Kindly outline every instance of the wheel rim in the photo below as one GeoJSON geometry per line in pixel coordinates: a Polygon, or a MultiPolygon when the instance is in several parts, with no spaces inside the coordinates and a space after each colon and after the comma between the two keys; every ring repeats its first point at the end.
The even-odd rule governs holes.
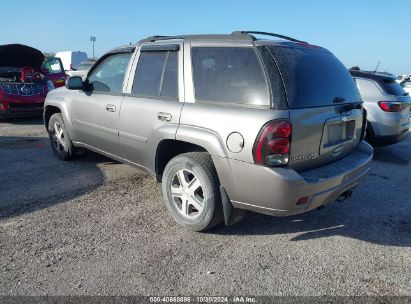
{"type": "Polygon", "coordinates": [[[65,139],[64,132],[62,127],[59,122],[55,122],[53,126],[52,132],[52,136],[53,142],[55,149],[59,152],[65,151],[66,144],[65,139]]]}
{"type": "Polygon", "coordinates": [[[193,218],[198,216],[202,211],[204,207],[204,198],[203,187],[200,181],[195,174],[191,171],[184,169],[177,171],[172,180],[171,187],[171,192],[172,200],[180,214],[187,218],[193,218]]]}

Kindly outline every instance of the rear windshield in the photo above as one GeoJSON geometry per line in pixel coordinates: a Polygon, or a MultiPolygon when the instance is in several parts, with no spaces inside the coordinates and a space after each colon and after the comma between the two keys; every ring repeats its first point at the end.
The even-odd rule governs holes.
{"type": "Polygon", "coordinates": [[[332,54],[326,51],[318,49],[300,48],[293,48],[277,46],[268,46],[269,50],[275,59],[277,63],[285,85],[289,108],[305,108],[334,105],[343,101],[347,103],[362,101],[360,95],[352,77],[343,64],[332,54]]]}
{"type": "Polygon", "coordinates": [[[394,80],[392,79],[387,79],[379,81],[380,86],[383,88],[386,93],[391,95],[398,96],[405,96],[409,94],[407,93],[406,93],[401,85],[394,80]]]}

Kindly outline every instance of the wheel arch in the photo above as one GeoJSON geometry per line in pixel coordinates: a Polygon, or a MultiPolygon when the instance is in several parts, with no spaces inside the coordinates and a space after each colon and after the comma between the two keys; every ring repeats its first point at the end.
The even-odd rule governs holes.
{"type": "MultiPolygon", "coordinates": [[[[174,157],[183,153],[192,152],[206,152],[211,156],[227,157],[227,153],[220,137],[216,133],[211,130],[190,126],[180,125],[173,139],[169,138],[161,140],[157,146],[155,160],[155,172],[158,181],[161,181],[162,174],[167,163],[174,157]]],[[[217,174],[219,171],[216,165],[217,174]]]]}
{"type": "Polygon", "coordinates": [[[61,109],[59,107],[52,105],[47,105],[44,110],[43,116],[44,122],[44,124],[47,130],[49,122],[49,121],[52,115],[56,113],[62,113],[61,109]]]}

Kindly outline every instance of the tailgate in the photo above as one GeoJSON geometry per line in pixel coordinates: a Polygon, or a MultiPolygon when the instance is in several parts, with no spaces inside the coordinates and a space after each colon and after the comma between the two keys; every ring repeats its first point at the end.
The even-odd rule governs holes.
{"type": "Polygon", "coordinates": [[[363,120],[363,111],[361,106],[344,112],[344,106],[331,106],[329,107],[323,107],[299,109],[294,109],[290,110],[290,117],[293,129],[292,136],[290,162],[290,166],[298,170],[304,170],[323,165],[344,157],[355,149],[361,137],[363,120]]]}

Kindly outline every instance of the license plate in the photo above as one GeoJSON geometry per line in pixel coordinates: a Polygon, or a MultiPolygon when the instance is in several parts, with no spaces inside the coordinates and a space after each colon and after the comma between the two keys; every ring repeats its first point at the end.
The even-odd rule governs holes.
{"type": "Polygon", "coordinates": [[[341,142],[345,141],[350,140],[353,138],[355,127],[355,122],[356,121],[352,120],[350,121],[342,122],[329,125],[328,128],[328,145],[332,145],[341,142]]]}

